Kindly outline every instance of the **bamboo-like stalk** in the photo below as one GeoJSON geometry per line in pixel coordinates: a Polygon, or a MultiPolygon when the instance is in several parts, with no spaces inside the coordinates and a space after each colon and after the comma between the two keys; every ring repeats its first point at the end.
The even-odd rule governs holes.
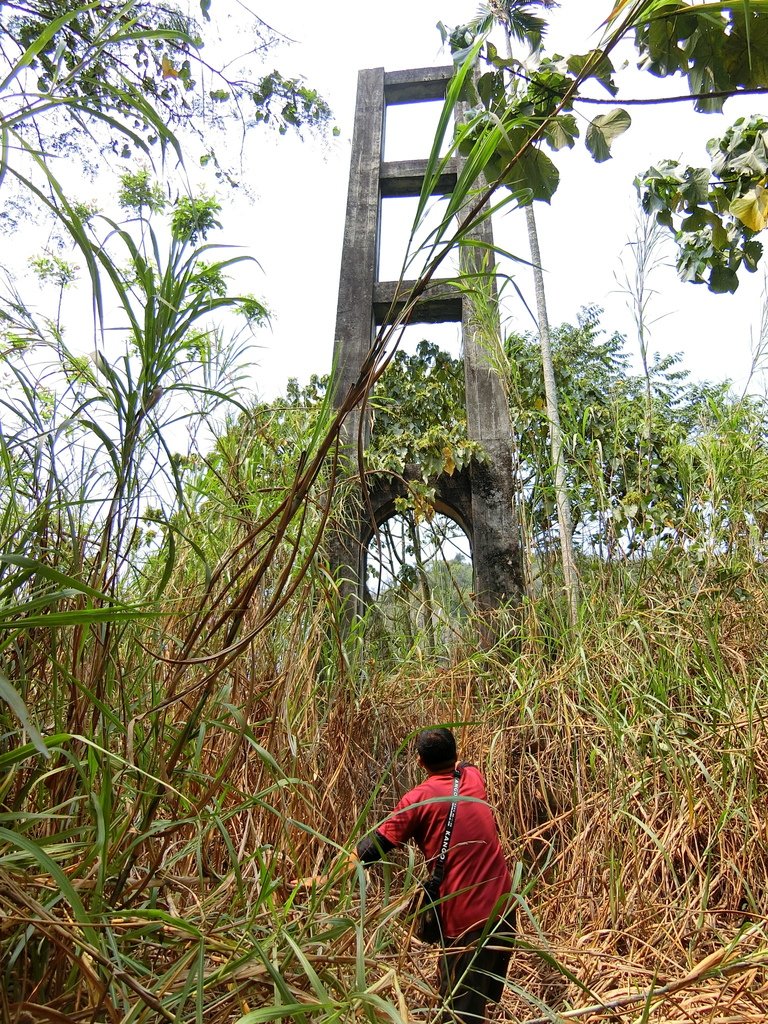
{"type": "Polygon", "coordinates": [[[573,525],[562,432],[559,412],[558,391],[555,375],[542,265],[534,211],[531,203],[525,206],[526,221],[534,280],[537,314],[537,324],[542,356],[542,366],[549,427],[552,462],[558,518],[558,532],[563,570],[564,586],[571,624],[577,624],[579,609],[579,586],[573,538],[573,525]]]}
{"type": "MultiPolygon", "coordinates": [[[[555,495],[558,515],[558,532],[563,573],[563,585],[572,626],[577,625],[579,609],[579,587],[573,536],[573,524],[560,416],[557,384],[555,376],[543,270],[533,200],[525,204],[526,225],[534,283],[537,317],[537,328],[540,342],[544,387],[548,418],[555,495]]],[[[497,5],[495,16],[503,28],[508,58],[512,59],[512,40],[515,3],[502,3],[497,5]]]]}

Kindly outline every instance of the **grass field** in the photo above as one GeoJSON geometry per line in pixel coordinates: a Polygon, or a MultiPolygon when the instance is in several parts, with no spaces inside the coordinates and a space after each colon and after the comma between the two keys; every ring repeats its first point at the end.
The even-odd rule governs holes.
{"type": "MultiPolygon", "coordinates": [[[[765,637],[768,603],[760,567],[723,587],[659,567],[587,583],[581,624],[573,633],[556,633],[547,597],[529,605],[519,628],[488,650],[457,650],[453,664],[437,668],[415,653],[384,671],[333,644],[325,609],[304,599],[210,682],[204,671],[171,701],[164,697],[177,666],[147,661],[148,638],[137,624],[126,627],[113,677],[100,698],[68,680],[50,653],[26,699],[41,726],[48,758],[8,730],[3,738],[0,869],[3,1017],[9,1021],[407,1020],[406,1009],[434,1007],[431,952],[409,936],[404,906],[419,868],[412,855],[399,855],[394,866],[304,889],[293,880],[328,869],[339,848],[358,839],[416,776],[406,738],[426,723],[453,722],[464,755],[484,770],[516,881],[520,930],[501,1016],[511,1020],[762,1021],[766,996],[766,794],[768,759],[765,637]],[[169,762],[192,718],[199,686],[209,687],[208,699],[174,765],[169,762]]],[[[27,656],[39,645],[51,652],[43,634],[28,641],[27,656]]]]}

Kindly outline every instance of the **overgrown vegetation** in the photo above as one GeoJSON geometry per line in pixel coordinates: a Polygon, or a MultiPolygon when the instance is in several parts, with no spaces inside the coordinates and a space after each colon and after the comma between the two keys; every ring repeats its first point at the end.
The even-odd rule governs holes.
{"type": "MultiPolygon", "coordinates": [[[[0,467],[0,1010],[3,1021],[225,1022],[431,1019],[433,954],[409,938],[404,906],[418,867],[407,854],[381,876],[331,874],[331,881],[307,890],[295,880],[330,867],[338,850],[374,824],[413,775],[406,738],[426,722],[454,722],[465,754],[486,772],[515,877],[521,929],[502,1012],[508,1020],[758,1021],[766,1001],[765,833],[768,591],[764,572],[768,471],[765,402],[692,385],[669,364],[649,365],[641,378],[627,374],[618,338],[600,334],[595,311],[555,333],[572,488],[580,508],[582,605],[573,626],[554,559],[541,382],[530,337],[509,338],[508,390],[522,444],[526,540],[537,581],[521,611],[499,610],[496,642],[480,649],[478,623],[461,607],[437,653],[432,615],[368,644],[371,622],[344,636],[337,592],[320,556],[324,528],[336,514],[338,430],[377,377],[379,426],[403,427],[394,404],[408,414],[408,435],[379,449],[384,464],[431,454],[445,471],[472,456],[459,421],[430,436],[424,408],[451,408],[457,366],[429,348],[421,352],[421,377],[404,356],[383,375],[400,323],[381,332],[358,382],[337,411],[318,392],[309,411],[294,390],[286,403],[255,405],[236,396],[247,341],[236,325],[256,325],[267,313],[258,299],[228,293],[226,260],[214,246],[217,199],[184,196],[169,209],[149,174],[127,175],[118,201],[132,221],[107,220],[69,199],[51,176],[44,190],[20,173],[17,180],[46,202],[75,246],[75,259],[46,255],[34,269],[58,298],[83,266],[94,297],[99,333],[118,322],[123,342],[81,358],[66,346],[58,313],[41,317],[15,292],[2,299],[0,467]],[[200,439],[189,448],[173,439],[182,419],[200,439]]],[[[668,3],[623,4],[616,9],[622,31],[639,17],[664,16],[668,3]]],[[[473,169],[482,169],[505,130],[485,120],[473,169]]],[[[444,246],[465,236],[445,222],[433,240],[432,275],[444,246]]],[[[461,81],[450,92],[444,131],[461,81]]]]}

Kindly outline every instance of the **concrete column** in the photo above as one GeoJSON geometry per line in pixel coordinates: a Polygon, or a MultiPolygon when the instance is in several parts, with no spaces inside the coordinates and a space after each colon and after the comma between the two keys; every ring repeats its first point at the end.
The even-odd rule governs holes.
{"type": "MultiPolygon", "coordinates": [[[[375,325],[393,314],[393,298],[408,293],[403,283],[377,281],[381,196],[418,195],[427,161],[382,162],[385,109],[388,104],[419,102],[442,97],[453,70],[449,67],[388,73],[379,68],[359,72],[335,337],[332,400],[338,409],[359,375],[375,333],[375,325]]],[[[495,288],[485,320],[478,316],[471,299],[462,295],[449,281],[434,281],[410,317],[413,323],[463,320],[468,433],[486,450],[487,462],[473,462],[468,474],[462,474],[463,493],[471,486],[471,495],[460,513],[471,534],[477,598],[480,609],[491,609],[506,601],[516,606],[523,597],[524,587],[517,506],[517,469],[507,399],[489,347],[499,343],[495,288]]],[[[343,521],[329,535],[327,548],[331,570],[339,583],[347,627],[362,609],[363,537],[371,534],[359,484],[345,497],[343,521]]],[[[348,416],[342,438],[342,486],[356,483],[360,412],[355,410],[348,416]]],[[[461,252],[461,266],[471,285],[471,274],[483,268],[483,250],[466,245],[461,252]]],[[[455,186],[457,167],[453,161],[434,188],[436,192],[449,191],[455,186]]],[[[492,229],[488,220],[477,227],[474,238],[492,245],[492,229]]],[[[363,423],[363,446],[368,441],[368,426],[363,423]]],[[[495,261],[488,251],[488,267],[495,261]]],[[[386,505],[386,493],[377,496],[386,505]]]]}
{"type": "MultiPolygon", "coordinates": [[[[487,462],[473,461],[471,468],[474,576],[478,607],[482,610],[491,609],[506,601],[517,607],[522,600],[525,588],[518,509],[518,479],[515,448],[507,397],[498,371],[500,366],[496,351],[500,343],[496,282],[483,287],[489,292],[486,309],[464,293],[462,319],[468,436],[480,443],[487,454],[487,462]]],[[[474,287],[475,273],[492,270],[495,263],[491,220],[484,220],[472,233],[473,238],[483,243],[483,247],[463,246],[461,252],[461,268],[470,289],[474,287]]]]}
{"type": "MultiPolygon", "coordinates": [[[[384,68],[376,68],[359,72],[337,312],[332,385],[332,398],[335,407],[339,407],[357,378],[374,336],[374,286],[377,278],[380,183],[384,122],[384,68]]],[[[359,499],[346,502],[346,519],[329,539],[330,568],[339,581],[348,616],[357,615],[362,584],[361,512],[359,499]]],[[[356,410],[347,417],[343,434],[343,473],[350,476],[356,473],[360,413],[356,410]]],[[[364,425],[363,444],[367,441],[368,428],[364,425]]]]}
{"type": "MultiPolygon", "coordinates": [[[[341,268],[334,349],[334,404],[338,407],[357,378],[374,336],[373,307],[378,258],[378,228],[380,216],[380,178],[382,155],[384,116],[384,68],[360,71],[359,75],[341,268]]],[[[350,416],[347,434],[356,447],[357,439],[350,416]]]]}

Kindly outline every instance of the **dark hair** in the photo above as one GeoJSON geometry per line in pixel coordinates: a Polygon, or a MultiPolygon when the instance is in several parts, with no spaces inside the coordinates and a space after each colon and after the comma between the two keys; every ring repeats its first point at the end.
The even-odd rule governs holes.
{"type": "Polygon", "coordinates": [[[431,771],[454,766],[456,759],[456,742],[453,734],[448,728],[431,728],[420,732],[416,741],[417,751],[425,767],[431,771]]]}

